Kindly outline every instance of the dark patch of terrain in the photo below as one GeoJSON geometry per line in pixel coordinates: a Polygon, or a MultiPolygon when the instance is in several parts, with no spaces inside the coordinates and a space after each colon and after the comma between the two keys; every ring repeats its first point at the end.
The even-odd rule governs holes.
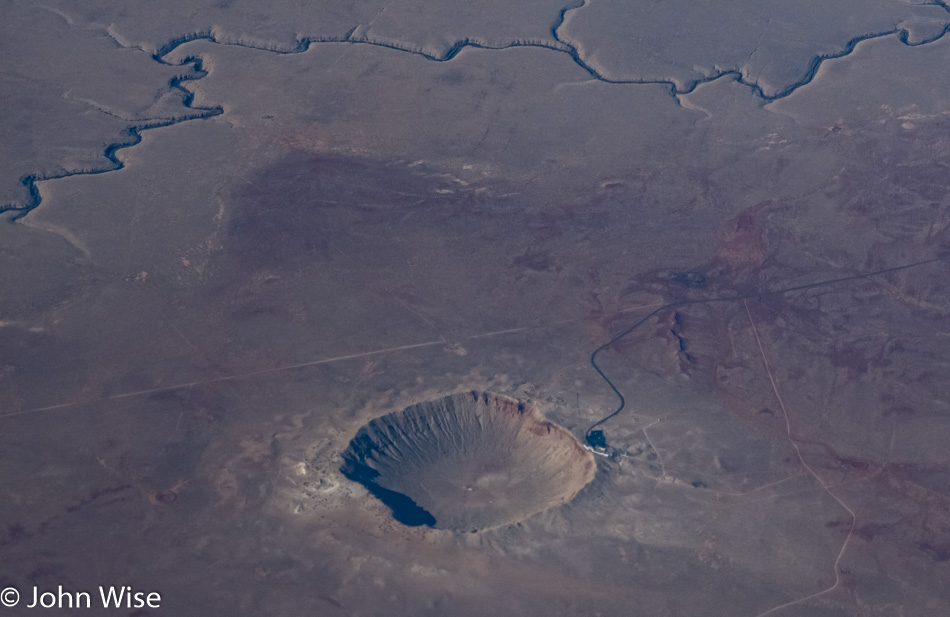
{"type": "Polygon", "coordinates": [[[340,470],[348,479],[360,483],[375,497],[391,509],[394,519],[409,527],[424,526],[434,527],[436,523],[435,517],[406,495],[380,486],[374,481],[380,474],[364,464],[347,464],[340,470]]]}

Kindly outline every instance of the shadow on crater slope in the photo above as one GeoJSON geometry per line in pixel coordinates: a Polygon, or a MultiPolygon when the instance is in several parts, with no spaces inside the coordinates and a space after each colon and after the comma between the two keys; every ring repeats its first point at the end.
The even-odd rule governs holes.
{"type": "Polygon", "coordinates": [[[393,510],[395,519],[410,526],[427,525],[442,529],[473,532],[516,522],[530,515],[571,500],[594,476],[596,466],[591,454],[585,450],[570,432],[544,419],[537,410],[508,397],[490,393],[468,392],[410,406],[402,411],[380,417],[362,427],[343,454],[344,464],[341,471],[350,479],[361,483],[393,510]]]}

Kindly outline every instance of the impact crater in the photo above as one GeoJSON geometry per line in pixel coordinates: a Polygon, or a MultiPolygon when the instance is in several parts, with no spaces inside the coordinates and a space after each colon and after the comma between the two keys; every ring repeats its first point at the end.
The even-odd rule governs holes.
{"type": "Polygon", "coordinates": [[[362,484],[393,511],[394,518],[407,526],[425,526],[462,532],[473,532],[518,522],[537,512],[568,502],[593,478],[597,467],[592,456],[569,431],[544,419],[536,407],[496,393],[471,391],[413,405],[373,420],[359,430],[343,454],[343,475],[362,484]]]}

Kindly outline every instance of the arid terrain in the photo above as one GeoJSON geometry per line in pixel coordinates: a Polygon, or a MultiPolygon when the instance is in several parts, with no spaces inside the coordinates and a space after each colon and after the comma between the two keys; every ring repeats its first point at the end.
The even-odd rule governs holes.
{"type": "Polygon", "coordinates": [[[498,0],[91,2],[0,0],[0,561],[0,589],[16,588],[22,600],[0,616],[71,613],[27,606],[35,592],[121,586],[162,594],[160,608],[86,609],[88,615],[371,616],[926,617],[950,614],[950,42],[950,6],[941,0],[716,1],[498,0]]]}

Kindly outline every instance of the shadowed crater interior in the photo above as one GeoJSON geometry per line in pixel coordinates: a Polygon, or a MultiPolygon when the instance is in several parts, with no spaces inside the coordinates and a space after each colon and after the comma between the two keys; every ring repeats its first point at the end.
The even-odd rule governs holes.
{"type": "Polygon", "coordinates": [[[509,397],[483,392],[468,392],[410,406],[402,411],[379,417],[361,428],[344,453],[343,475],[360,483],[392,509],[395,519],[409,526],[427,525],[442,529],[471,532],[517,522],[536,512],[570,501],[594,476],[596,466],[591,454],[568,431],[544,419],[537,410],[509,397]]]}

